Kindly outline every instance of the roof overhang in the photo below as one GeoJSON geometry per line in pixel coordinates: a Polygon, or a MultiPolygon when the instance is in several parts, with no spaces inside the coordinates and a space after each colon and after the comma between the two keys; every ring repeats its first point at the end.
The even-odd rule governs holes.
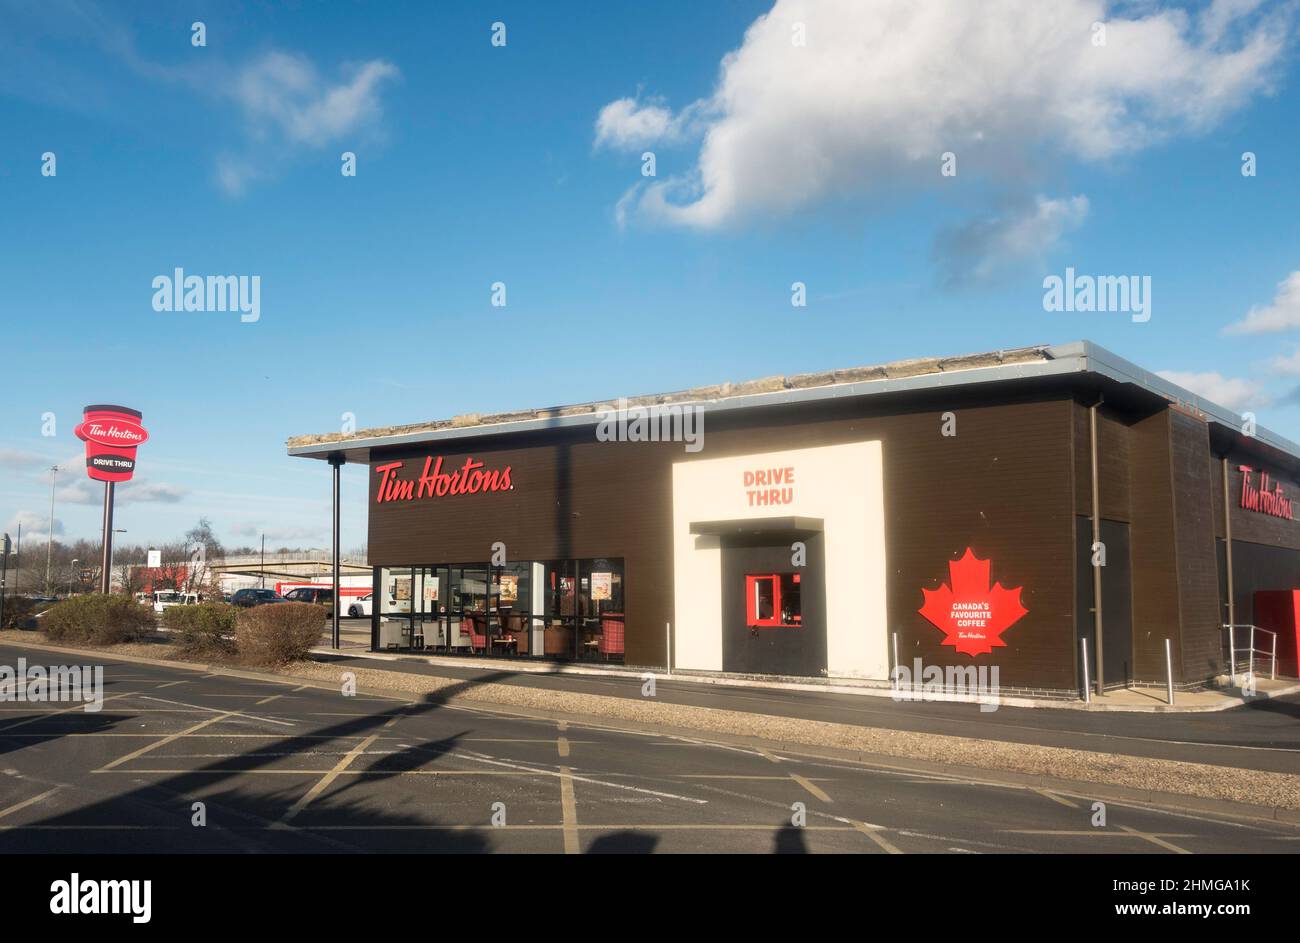
{"type": "MultiPolygon", "coordinates": [[[[897,394],[943,391],[999,384],[1028,384],[1059,379],[1085,387],[1089,374],[1097,378],[1098,389],[1112,388],[1153,403],[1161,399],[1220,427],[1215,436],[1217,442],[1232,441],[1246,448],[1254,447],[1270,453],[1275,461],[1300,468],[1300,445],[1260,427],[1250,436],[1243,436],[1244,418],[1086,340],[1041,347],[1042,359],[970,367],[966,369],[942,369],[905,377],[890,377],[731,396],[677,400],[657,405],[698,407],[706,413],[727,414],[746,410],[897,394]]],[[[368,435],[364,430],[352,437],[288,447],[288,455],[325,460],[341,455],[348,463],[369,463],[372,450],[475,438],[593,427],[606,418],[613,403],[592,404],[590,410],[561,415],[449,427],[387,435],[368,435]]]]}

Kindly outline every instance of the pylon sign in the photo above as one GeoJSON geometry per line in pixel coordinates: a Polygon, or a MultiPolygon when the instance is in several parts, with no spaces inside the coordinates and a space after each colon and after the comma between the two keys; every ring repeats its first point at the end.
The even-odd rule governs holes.
{"type": "Polygon", "coordinates": [[[75,435],[86,443],[86,472],[91,479],[104,482],[104,508],[100,591],[107,594],[111,587],[112,535],[114,492],[116,483],[130,480],[134,472],[137,448],[150,437],[141,423],[142,413],[126,407],[110,405],[94,405],[84,407],[83,422],[74,429],[75,435]]]}
{"type": "Polygon", "coordinates": [[[137,447],[148,439],[148,433],[141,424],[142,413],[125,407],[108,405],[95,405],[84,407],[83,422],[74,429],[75,435],[86,443],[86,459],[87,473],[90,479],[107,482],[129,481],[134,473],[137,447]]]}

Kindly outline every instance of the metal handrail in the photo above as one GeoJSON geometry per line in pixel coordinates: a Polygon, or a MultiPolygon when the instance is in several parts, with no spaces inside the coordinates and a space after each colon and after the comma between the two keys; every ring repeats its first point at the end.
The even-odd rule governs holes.
{"type": "Polygon", "coordinates": [[[1239,651],[1248,653],[1249,674],[1254,675],[1256,655],[1269,656],[1271,661],[1270,670],[1270,679],[1276,680],[1276,654],[1278,633],[1252,624],[1234,624],[1224,623],[1221,628],[1227,632],[1230,664],[1230,676],[1232,684],[1237,684],[1236,655],[1239,650],[1235,644],[1235,629],[1249,629],[1249,645],[1239,651]],[[1255,639],[1257,631],[1271,636],[1271,646],[1269,650],[1255,649],[1255,639]]]}

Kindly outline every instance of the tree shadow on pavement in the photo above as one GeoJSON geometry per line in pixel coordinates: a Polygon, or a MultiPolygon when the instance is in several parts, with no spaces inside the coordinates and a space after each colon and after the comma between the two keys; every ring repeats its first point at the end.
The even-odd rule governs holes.
{"type": "MultiPolygon", "coordinates": [[[[473,853],[493,850],[486,808],[482,827],[460,823],[446,825],[426,814],[408,814],[377,807],[379,800],[340,797],[360,781],[381,781],[449,755],[466,731],[415,744],[379,760],[375,774],[340,776],[322,788],[315,772],[293,776],[295,784],[258,791],[236,782],[243,775],[266,770],[284,759],[277,755],[305,753],[342,738],[350,751],[371,735],[380,735],[391,721],[431,714],[465,691],[511,676],[505,671],[489,677],[453,684],[414,703],[398,703],[370,714],[350,717],[304,733],[259,741],[256,747],[142,784],[126,793],[110,795],[0,835],[0,850],[77,852],[107,850],[91,828],[143,827],[115,841],[113,850],[127,852],[311,851],[322,852],[355,852],[393,850],[473,853]],[[196,800],[205,803],[206,827],[191,825],[196,800]],[[321,788],[311,805],[297,808],[312,788],[321,788]],[[31,837],[42,834],[60,837],[42,842],[31,837]],[[142,808],[148,821],[138,822],[142,808]]],[[[85,778],[96,792],[106,792],[92,772],[85,778]]]]}

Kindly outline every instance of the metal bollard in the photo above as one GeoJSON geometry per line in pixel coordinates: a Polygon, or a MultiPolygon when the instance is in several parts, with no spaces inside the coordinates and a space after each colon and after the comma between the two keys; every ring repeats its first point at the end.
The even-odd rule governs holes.
{"type": "Polygon", "coordinates": [[[1167,684],[1167,701],[1169,705],[1174,705],[1174,685],[1172,675],[1172,649],[1171,640],[1167,638],[1165,641],[1167,684]]]}
{"type": "Polygon", "coordinates": [[[1083,679],[1083,688],[1085,704],[1091,704],[1091,684],[1089,674],[1087,644],[1087,639],[1080,639],[1082,659],[1083,679]]]}

